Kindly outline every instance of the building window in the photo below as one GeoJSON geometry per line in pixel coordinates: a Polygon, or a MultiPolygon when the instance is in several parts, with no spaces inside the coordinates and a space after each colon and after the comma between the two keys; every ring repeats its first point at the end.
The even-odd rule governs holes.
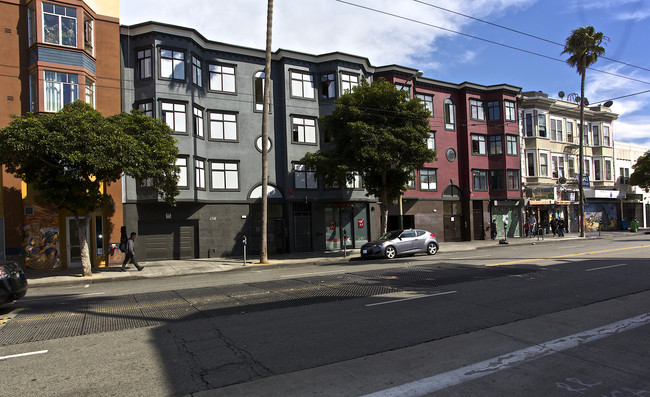
{"type": "MultiPolygon", "coordinates": [[[[235,77],[235,69],[234,67],[211,64],[209,67],[209,89],[215,91],[229,92],[233,93],[236,92],[235,77]]],[[[263,89],[262,94],[263,96],[263,89]]]]}
{"type": "Polygon", "coordinates": [[[600,135],[599,126],[595,125],[593,125],[592,128],[592,137],[593,137],[592,141],[592,145],[595,146],[600,146],[600,135]]]}
{"type": "Polygon", "coordinates": [[[518,154],[518,149],[517,136],[513,135],[506,135],[507,155],[512,155],[517,156],[518,154]]]}
{"type": "Polygon", "coordinates": [[[316,135],[316,124],[314,119],[305,118],[299,117],[292,117],[292,142],[297,143],[305,143],[314,144],[317,142],[316,135]]]}
{"type": "Polygon", "coordinates": [[[416,97],[420,99],[422,102],[424,106],[430,113],[430,117],[433,117],[434,115],[433,99],[433,95],[423,94],[416,94],[416,97]]]}
{"type": "Polygon", "coordinates": [[[150,100],[149,102],[142,102],[137,104],[137,108],[144,113],[144,115],[151,117],[153,117],[153,104],[150,100]]]}
{"type": "Polygon", "coordinates": [[[591,168],[591,162],[590,158],[584,158],[584,162],[583,173],[588,176],[592,175],[591,168]]]}
{"type": "Polygon", "coordinates": [[[609,126],[603,126],[603,146],[611,146],[611,141],[610,130],[609,126]]]}
{"type": "Polygon", "coordinates": [[[445,125],[445,129],[450,130],[454,130],[455,128],[455,122],[454,105],[450,98],[448,98],[444,100],[444,109],[445,125]]]}
{"type": "Polygon", "coordinates": [[[565,172],[564,155],[555,155],[555,154],[551,156],[552,176],[552,177],[556,179],[559,178],[564,178],[565,176],[565,172]]]}
{"type": "Polygon", "coordinates": [[[456,151],[452,148],[448,148],[446,152],[446,157],[449,162],[454,162],[457,156],[456,151]]]}
{"type": "Polygon", "coordinates": [[[239,178],[238,163],[234,162],[227,162],[215,161],[211,163],[211,190],[226,190],[235,191],[239,189],[239,178]]]}
{"type": "Polygon", "coordinates": [[[419,171],[420,175],[420,190],[424,191],[429,190],[437,190],[437,169],[423,169],[419,171]]]}
{"type": "Polygon", "coordinates": [[[359,84],[359,76],[357,75],[345,73],[341,73],[341,92],[345,94],[345,93],[354,91],[353,90],[355,86],[356,88],[359,84]]]}
{"type": "Polygon", "coordinates": [[[178,174],[179,178],[177,184],[178,188],[188,188],[188,159],[185,157],[180,157],[176,159],[176,164],[179,168],[178,174]]]}
{"type": "Polygon", "coordinates": [[[471,119],[483,121],[485,118],[484,111],[483,102],[478,100],[472,99],[469,100],[470,106],[470,115],[471,119]]]}
{"type": "Polygon", "coordinates": [[[480,191],[488,191],[488,184],[487,171],[483,170],[473,170],[472,172],[473,186],[473,190],[480,191]]]}
{"type": "Polygon", "coordinates": [[[589,144],[589,125],[587,124],[585,124],[582,129],[583,142],[583,146],[588,146],[589,144]]]}
{"type": "Polygon", "coordinates": [[[516,121],[516,112],[515,103],[510,101],[504,101],[505,113],[505,121],[516,121]]]}
{"type": "Polygon", "coordinates": [[[504,170],[489,170],[490,178],[489,180],[490,184],[490,190],[494,190],[497,191],[506,189],[506,186],[504,170]]]}
{"type": "Polygon", "coordinates": [[[525,133],[526,137],[534,137],[535,135],[534,130],[533,119],[533,115],[530,113],[526,113],[525,116],[525,133]]]}
{"type": "Polygon", "coordinates": [[[38,74],[35,72],[29,75],[29,84],[30,103],[29,112],[35,113],[39,111],[38,104],[38,74]]]}
{"type": "Polygon", "coordinates": [[[160,49],[161,77],[163,78],[181,80],[185,80],[185,73],[184,68],[185,64],[184,59],[184,52],[164,49],[160,49]]]}
{"type": "Polygon", "coordinates": [[[481,135],[471,135],[472,150],[472,154],[475,155],[485,155],[486,153],[486,141],[485,136],[481,135]]]}
{"type": "Polygon", "coordinates": [[[255,111],[263,111],[264,94],[265,76],[264,72],[256,72],[254,79],[254,89],[255,111]]]}
{"type": "Polygon", "coordinates": [[[427,148],[433,150],[437,149],[436,148],[435,133],[435,131],[431,131],[429,134],[429,136],[427,139],[427,148]]]}
{"type": "Polygon", "coordinates": [[[329,74],[325,74],[321,75],[321,98],[325,99],[329,98],[333,98],[336,96],[335,89],[335,76],[334,72],[329,74]]]}
{"type": "Polygon", "coordinates": [[[573,122],[569,121],[566,123],[567,131],[567,142],[572,143],[574,142],[573,127],[573,122]]]}
{"type": "Polygon", "coordinates": [[[503,136],[499,135],[489,135],[488,137],[489,151],[489,155],[502,155],[503,153],[503,136]]]}
{"type": "Polygon", "coordinates": [[[146,79],[152,77],[152,53],[151,49],[141,50],[137,51],[137,75],[139,79],[146,79]]]}
{"type": "Polygon", "coordinates": [[[594,158],[593,160],[594,170],[594,181],[598,181],[602,180],[602,176],[601,159],[594,158]]]}
{"type": "Polygon", "coordinates": [[[195,159],[195,188],[198,189],[205,189],[205,160],[201,159],[195,159]]]}
{"type": "Polygon", "coordinates": [[[416,189],[416,176],[415,172],[412,172],[410,175],[408,182],[408,189],[416,189]]]}
{"type": "Polygon", "coordinates": [[[526,161],[527,175],[528,177],[532,177],[537,176],[536,167],[536,161],[535,152],[533,151],[527,151],[526,154],[526,161]]]}
{"type": "Polygon", "coordinates": [[[567,167],[568,171],[568,178],[575,179],[576,177],[575,161],[575,157],[573,156],[568,156],[566,160],[567,167]]]}
{"type": "Polygon", "coordinates": [[[75,47],[77,46],[77,27],[76,8],[43,2],[43,38],[46,43],[60,45],[75,47]]]}
{"type": "Polygon", "coordinates": [[[558,141],[563,141],[563,139],[562,120],[559,120],[551,118],[550,122],[551,124],[551,140],[558,141]]]}
{"type": "Polygon", "coordinates": [[[544,114],[539,114],[538,117],[538,126],[539,136],[545,138],[547,137],[546,122],[546,115],[544,114]]]}
{"type": "Polygon", "coordinates": [[[629,184],[630,170],[631,169],[627,168],[621,167],[619,170],[619,182],[622,184],[629,184]]]}
{"type": "Polygon", "coordinates": [[[46,111],[51,112],[56,112],[62,109],[67,104],[74,102],[79,98],[78,75],[58,72],[45,71],[45,83],[46,105],[46,111]]]}
{"type": "Polygon", "coordinates": [[[94,226],[95,231],[96,253],[97,256],[102,256],[104,253],[104,242],[103,223],[103,219],[102,215],[95,215],[95,222],[94,226]]]}
{"type": "Polygon", "coordinates": [[[548,176],[548,154],[546,153],[539,153],[539,175],[542,176],[548,176]]]}
{"type": "Polygon", "coordinates": [[[613,180],[612,173],[612,160],[606,158],[604,161],[604,168],[605,180],[609,181],[613,180]]]}
{"type": "Polygon", "coordinates": [[[85,51],[94,56],[94,21],[88,14],[84,13],[84,47],[85,51]]]}
{"type": "Polygon", "coordinates": [[[235,141],[238,139],[237,128],[237,114],[214,112],[210,112],[210,139],[215,140],[220,140],[235,141]]]}
{"type": "Polygon", "coordinates": [[[497,121],[501,119],[500,106],[500,102],[498,101],[489,101],[491,102],[487,102],[488,118],[489,121],[497,121]]]}
{"type": "Polygon", "coordinates": [[[31,46],[36,43],[37,35],[37,29],[36,16],[35,3],[32,3],[28,9],[28,45],[31,46]]]}
{"type": "Polygon", "coordinates": [[[193,128],[195,136],[202,138],[204,137],[204,127],[203,110],[195,107],[193,109],[193,128]]]}
{"type": "Polygon", "coordinates": [[[303,164],[295,163],[293,164],[294,178],[294,187],[297,189],[318,189],[317,179],[315,177],[315,171],[307,167],[303,164]]]}
{"type": "Polygon", "coordinates": [[[192,57],[192,82],[199,87],[202,87],[202,64],[201,60],[193,56],[192,57]]]}
{"type": "Polygon", "coordinates": [[[507,182],[508,190],[519,190],[519,185],[520,181],[519,174],[519,170],[507,170],[507,182]]]}
{"type": "Polygon", "coordinates": [[[348,173],[346,177],[346,188],[349,189],[361,189],[362,187],[361,177],[359,173],[357,172],[351,172],[353,173],[348,173]]]}
{"type": "Polygon", "coordinates": [[[290,71],[291,79],[291,95],[295,97],[313,99],[314,97],[314,82],[312,74],[290,71]]]}
{"type": "Polygon", "coordinates": [[[94,108],[95,106],[95,85],[94,81],[90,80],[91,79],[86,78],[85,89],[85,102],[90,105],[94,108]]]}
{"type": "Polygon", "coordinates": [[[162,120],[173,130],[177,132],[183,133],[187,132],[186,129],[186,105],[182,104],[166,102],[162,102],[161,106],[161,110],[162,120]]]}

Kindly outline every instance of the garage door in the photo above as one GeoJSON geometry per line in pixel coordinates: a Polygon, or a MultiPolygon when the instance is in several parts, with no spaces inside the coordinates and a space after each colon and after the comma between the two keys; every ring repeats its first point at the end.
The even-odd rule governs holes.
{"type": "Polygon", "coordinates": [[[196,226],[191,223],[157,222],[139,222],[139,235],[136,241],[136,251],[142,261],[177,259],[190,259],[195,258],[195,230],[196,226]]]}

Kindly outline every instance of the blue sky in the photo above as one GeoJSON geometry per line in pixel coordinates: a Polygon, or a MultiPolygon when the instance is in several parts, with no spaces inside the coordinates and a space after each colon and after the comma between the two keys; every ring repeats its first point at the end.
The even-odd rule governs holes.
{"type": "MultiPolygon", "coordinates": [[[[580,93],[580,78],[576,71],[565,63],[567,56],[561,54],[565,40],[572,30],[581,26],[592,25],[609,38],[604,56],[613,60],[601,58],[588,72],[586,96],[591,103],[614,99],[612,110],[620,115],[614,126],[615,140],[650,146],[650,93],[631,95],[650,90],[650,45],[646,43],[650,35],[650,0],[460,0],[453,2],[437,0],[274,0],[273,51],[281,48],[315,54],[339,51],[369,58],[374,66],[397,64],[423,70],[425,77],[456,83],[466,81],[486,85],[505,83],[521,87],[525,91],[542,91],[556,98],[559,91],[580,93]]],[[[265,45],[266,15],[267,0],[195,0],[191,2],[174,0],[121,0],[120,5],[120,23],[130,25],[151,20],[193,28],[211,40],[263,49],[265,45]]]]}

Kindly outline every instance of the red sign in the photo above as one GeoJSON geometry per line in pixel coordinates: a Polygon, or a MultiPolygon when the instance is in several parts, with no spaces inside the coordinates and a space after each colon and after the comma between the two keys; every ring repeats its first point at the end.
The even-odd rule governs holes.
{"type": "Polygon", "coordinates": [[[364,226],[364,219],[358,219],[358,228],[363,228],[364,226]]]}

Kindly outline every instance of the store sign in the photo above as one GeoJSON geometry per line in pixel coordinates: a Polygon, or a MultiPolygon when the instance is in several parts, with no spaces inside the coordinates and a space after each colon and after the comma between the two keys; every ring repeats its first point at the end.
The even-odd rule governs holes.
{"type": "Polygon", "coordinates": [[[620,191],[616,190],[595,190],[594,193],[594,198],[611,198],[616,199],[621,198],[625,198],[625,192],[620,191]]]}
{"type": "Polygon", "coordinates": [[[552,200],[556,197],[554,197],[555,192],[553,187],[539,188],[540,187],[536,188],[532,188],[532,199],[535,200],[552,200]]]}

